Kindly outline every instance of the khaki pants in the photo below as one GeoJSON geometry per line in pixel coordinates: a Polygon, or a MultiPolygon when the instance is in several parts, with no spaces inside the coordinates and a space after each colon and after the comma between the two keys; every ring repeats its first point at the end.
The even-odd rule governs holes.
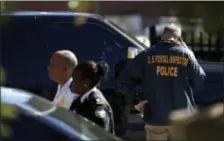
{"type": "Polygon", "coordinates": [[[168,126],[152,126],[147,124],[145,125],[146,135],[146,140],[149,141],[159,141],[157,140],[164,141],[168,141],[170,137],[170,127],[168,126]]]}

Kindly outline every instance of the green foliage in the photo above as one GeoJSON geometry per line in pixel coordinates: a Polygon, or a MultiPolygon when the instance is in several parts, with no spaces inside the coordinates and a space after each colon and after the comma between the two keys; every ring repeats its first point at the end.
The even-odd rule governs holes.
{"type": "Polygon", "coordinates": [[[1,0],[0,2],[0,6],[1,12],[5,10],[5,1],[1,0]]]}
{"type": "MultiPolygon", "coordinates": [[[[0,0],[0,10],[1,8],[0,12],[3,13],[10,12],[15,10],[17,6],[17,2],[19,1],[10,1],[0,0]]],[[[5,16],[1,16],[0,19],[0,26],[2,26],[8,23],[9,21],[9,17],[5,16]]]]}
{"type": "Polygon", "coordinates": [[[0,0],[0,4],[1,12],[7,12],[15,10],[17,6],[17,1],[10,1],[0,0]]]}
{"type": "MultiPolygon", "coordinates": [[[[2,120],[5,119],[12,119],[16,117],[17,113],[15,108],[9,105],[3,104],[1,101],[0,105],[1,103],[0,108],[0,116],[1,114],[0,120],[1,118],[0,123],[0,135],[3,137],[7,137],[11,135],[12,134],[11,130],[6,124],[2,123],[2,120]]],[[[1,77],[0,82],[1,85],[4,84],[4,83],[6,79],[6,75],[5,71],[1,66],[0,69],[0,76],[1,74],[0,79],[1,77]]]]}
{"type": "MultiPolygon", "coordinates": [[[[90,12],[90,11],[92,8],[93,4],[92,3],[94,2],[88,1],[80,1],[70,0],[68,3],[69,10],[70,8],[72,11],[85,13],[90,12]]],[[[75,19],[74,23],[77,25],[79,25],[85,23],[86,19],[83,17],[79,17],[75,19]]]]}
{"type": "Polygon", "coordinates": [[[92,4],[94,2],[88,1],[76,1],[72,0],[68,2],[68,7],[72,10],[76,11],[77,12],[85,12],[83,13],[88,12],[91,10],[92,4]]]}
{"type": "Polygon", "coordinates": [[[6,124],[2,123],[2,120],[5,119],[9,120],[14,118],[18,115],[17,114],[15,107],[13,107],[9,105],[1,103],[0,112],[1,115],[0,120],[1,118],[0,125],[0,135],[3,137],[9,137],[12,133],[11,129],[6,124]]]}
{"type": "Polygon", "coordinates": [[[4,83],[6,80],[6,74],[5,70],[1,67],[0,68],[0,85],[4,84],[4,83]]]}
{"type": "Polygon", "coordinates": [[[209,31],[215,31],[218,29],[223,28],[224,20],[224,13],[223,6],[224,8],[224,3],[220,1],[221,2],[215,2],[209,1],[211,2],[204,2],[195,1],[191,2],[170,2],[169,6],[176,10],[178,15],[181,17],[192,18],[199,18],[203,20],[203,24],[206,30],[209,31]]]}

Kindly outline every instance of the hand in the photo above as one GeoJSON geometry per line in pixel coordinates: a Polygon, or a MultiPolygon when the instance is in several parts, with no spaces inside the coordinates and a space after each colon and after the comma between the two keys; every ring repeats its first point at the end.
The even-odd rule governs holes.
{"type": "Polygon", "coordinates": [[[140,102],[136,105],[134,105],[135,109],[141,112],[145,111],[144,110],[145,103],[146,105],[148,102],[149,101],[145,100],[140,102]]]}

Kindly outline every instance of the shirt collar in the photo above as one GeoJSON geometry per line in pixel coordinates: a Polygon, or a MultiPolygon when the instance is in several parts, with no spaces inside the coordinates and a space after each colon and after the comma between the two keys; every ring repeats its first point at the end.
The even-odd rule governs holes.
{"type": "Polygon", "coordinates": [[[65,84],[61,87],[62,86],[58,85],[58,90],[60,91],[65,88],[65,87],[70,86],[71,83],[73,79],[71,78],[69,78],[65,84]]]}
{"type": "Polygon", "coordinates": [[[87,99],[89,95],[93,92],[97,90],[97,88],[95,87],[93,88],[81,96],[81,99],[80,100],[82,104],[86,98],[87,99]]]}

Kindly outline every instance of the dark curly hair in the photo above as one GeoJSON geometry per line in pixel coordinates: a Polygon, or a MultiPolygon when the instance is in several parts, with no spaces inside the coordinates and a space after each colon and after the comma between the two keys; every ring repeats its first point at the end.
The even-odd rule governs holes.
{"type": "Polygon", "coordinates": [[[76,70],[81,70],[82,74],[82,76],[85,80],[86,78],[90,79],[92,86],[96,86],[100,81],[102,77],[106,77],[106,75],[107,75],[109,71],[109,67],[107,63],[103,61],[97,62],[97,63],[93,61],[83,61],[85,62],[81,62],[76,68],[76,70]]]}

